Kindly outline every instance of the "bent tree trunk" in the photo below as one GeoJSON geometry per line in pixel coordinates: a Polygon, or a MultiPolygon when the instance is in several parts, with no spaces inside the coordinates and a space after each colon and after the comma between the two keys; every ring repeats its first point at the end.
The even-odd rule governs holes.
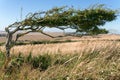
{"type": "Polygon", "coordinates": [[[7,38],[5,46],[6,50],[6,58],[4,68],[7,68],[8,64],[10,61],[11,60],[10,55],[10,50],[12,46],[12,33],[7,33],[7,38]]]}

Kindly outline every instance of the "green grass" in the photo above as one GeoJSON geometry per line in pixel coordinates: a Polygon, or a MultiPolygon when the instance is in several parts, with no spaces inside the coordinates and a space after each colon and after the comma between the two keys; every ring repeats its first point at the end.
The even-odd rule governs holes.
{"type": "Polygon", "coordinates": [[[3,46],[5,43],[6,42],[2,42],[1,44],[0,42],[0,46],[3,46]]]}
{"type": "Polygon", "coordinates": [[[0,66],[1,68],[4,63],[5,57],[4,52],[3,54],[0,50],[0,66]]]}

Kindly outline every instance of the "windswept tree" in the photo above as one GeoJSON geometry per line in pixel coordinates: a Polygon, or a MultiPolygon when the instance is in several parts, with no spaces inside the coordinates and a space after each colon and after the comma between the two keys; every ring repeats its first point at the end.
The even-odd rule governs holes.
{"type": "Polygon", "coordinates": [[[116,11],[102,7],[103,6],[99,5],[96,7],[90,8],[82,10],[71,8],[66,7],[62,7],[58,8],[56,7],[50,10],[46,11],[39,12],[35,13],[29,13],[23,21],[17,22],[14,23],[6,27],[5,30],[7,33],[7,38],[5,48],[6,46],[6,60],[5,67],[6,67],[9,61],[10,57],[10,49],[14,46],[16,42],[20,37],[25,35],[31,32],[39,32],[50,37],[54,38],[54,37],[48,34],[43,31],[46,27],[53,28],[57,28],[63,30],[68,28],[75,29],[76,29],[76,32],[96,33],[103,31],[103,32],[107,30],[103,29],[100,29],[99,26],[103,25],[107,22],[109,22],[115,20],[117,16],[116,13],[116,11]],[[13,34],[17,34],[14,36],[16,36],[14,40],[13,38],[13,34]],[[21,33],[16,33],[19,31],[24,31],[21,33]]]}
{"type": "MultiPolygon", "coordinates": [[[[100,27],[101,26],[105,25],[106,22],[110,22],[114,20],[115,20],[117,15],[116,16],[116,11],[109,9],[104,7],[104,5],[97,5],[99,6],[95,6],[87,9],[81,10],[77,10],[75,15],[72,17],[72,21],[73,21],[75,25],[79,26],[79,29],[76,30],[79,32],[86,32],[88,34],[99,34],[101,30],[103,31],[100,27]]],[[[103,30],[107,32],[107,30],[106,31],[105,29],[103,30]]]]}

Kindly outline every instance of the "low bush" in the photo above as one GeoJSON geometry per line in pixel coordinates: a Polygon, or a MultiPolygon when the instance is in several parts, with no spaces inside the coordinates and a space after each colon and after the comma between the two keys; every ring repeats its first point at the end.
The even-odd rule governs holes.
{"type": "Polygon", "coordinates": [[[47,54],[43,55],[40,55],[36,57],[33,57],[32,60],[32,64],[33,68],[39,68],[41,70],[46,70],[51,64],[51,57],[47,54]]]}

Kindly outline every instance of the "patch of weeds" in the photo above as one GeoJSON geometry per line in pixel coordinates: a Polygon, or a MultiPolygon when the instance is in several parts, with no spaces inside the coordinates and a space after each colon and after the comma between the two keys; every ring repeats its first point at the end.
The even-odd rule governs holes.
{"type": "Polygon", "coordinates": [[[110,72],[112,71],[105,70],[103,70],[99,72],[99,76],[100,75],[104,78],[112,73],[110,72]]]}
{"type": "Polygon", "coordinates": [[[18,56],[13,56],[11,61],[9,63],[6,69],[5,74],[9,75],[20,72],[20,68],[24,62],[24,58],[21,54],[20,52],[18,56]]]}
{"type": "Polygon", "coordinates": [[[64,63],[68,60],[69,60],[71,56],[69,55],[56,55],[55,58],[54,65],[60,64],[59,65],[65,64],[64,63]]]}
{"type": "Polygon", "coordinates": [[[60,65],[64,64],[67,60],[68,59],[62,58],[57,58],[55,62],[54,61],[54,65],[60,64],[60,65]]]}
{"type": "Polygon", "coordinates": [[[33,57],[31,64],[32,62],[32,66],[34,69],[39,68],[40,64],[39,57],[33,57]]]}
{"type": "Polygon", "coordinates": [[[98,56],[99,55],[99,51],[94,51],[90,53],[88,53],[85,55],[84,56],[82,60],[86,60],[87,59],[91,60],[98,56]]]}
{"type": "Polygon", "coordinates": [[[41,63],[40,67],[42,70],[46,70],[51,64],[51,57],[50,56],[46,54],[47,55],[40,55],[39,58],[41,63]]]}
{"type": "Polygon", "coordinates": [[[24,59],[25,59],[20,52],[16,60],[16,61],[20,66],[24,63],[24,59]]]}
{"type": "Polygon", "coordinates": [[[0,51],[0,68],[4,63],[5,57],[4,53],[0,51]]]}
{"type": "Polygon", "coordinates": [[[74,54],[75,55],[69,55],[71,54],[67,55],[59,55],[57,58],[57,55],[53,65],[63,65],[65,68],[70,69],[74,67],[76,63],[76,62],[78,59],[78,55],[74,54]]]}
{"type": "Polygon", "coordinates": [[[31,63],[32,61],[32,57],[33,59],[31,51],[30,54],[27,56],[25,61],[28,63],[31,63]]]}
{"type": "Polygon", "coordinates": [[[6,42],[2,42],[1,44],[0,42],[0,46],[3,46],[5,43],[6,42]]]}
{"type": "Polygon", "coordinates": [[[69,77],[65,76],[61,76],[63,77],[52,78],[51,80],[69,80],[69,77]]]}
{"type": "Polygon", "coordinates": [[[32,58],[32,67],[36,69],[37,68],[39,68],[41,70],[46,70],[51,64],[51,57],[47,54],[43,55],[42,55],[35,57],[32,58]]]}
{"type": "Polygon", "coordinates": [[[120,75],[118,74],[113,75],[107,76],[105,80],[120,80],[120,75]]]}

